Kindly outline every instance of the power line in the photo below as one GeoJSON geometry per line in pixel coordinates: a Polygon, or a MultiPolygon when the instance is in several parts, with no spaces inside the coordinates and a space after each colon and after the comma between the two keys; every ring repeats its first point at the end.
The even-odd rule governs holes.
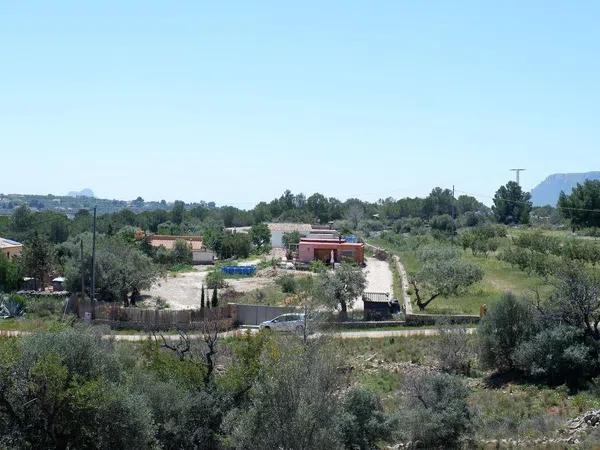
{"type": "MultiPolygon", "coordinates": [[[[600,209],[591,209],[581,208],[567,207],[555,206],[556,209],[568,210],[579,211],[587,212],[600,213],[600,209]]],[[[472,193],[456,189],[457,192],[475,197],[488,198],[494,200],[492,199],[496,198],[488,195],[484,195],[472,193]]],[[[531,204],[529,202],[519,201],[515,200],[503,199],[502,201],[510,203],[527,205],[531,204]]]]}

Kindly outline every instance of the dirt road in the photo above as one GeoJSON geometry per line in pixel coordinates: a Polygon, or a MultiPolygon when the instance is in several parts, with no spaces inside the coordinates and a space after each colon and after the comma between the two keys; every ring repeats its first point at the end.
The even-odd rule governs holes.
{"type": "MultiPolygon", "coordinates": [[[[373,257],[366,257],[366,266],[364,270],[367,282],[365,292],[392,293],[393,277],[387,261],[381,261],[373,257]]],[[[352,310],[363,311],[364,307],[361,297],[353,303],[352,310]]]]}
{"type": "Polygon", "coordinates": [[[369,257],[365,259],[367,264],[366,271],[367,285],[365,291],[368,292],[373,292],[392,293],[393,277],[387,261],[381,261],[373,257],[369,257]]]}
{"type": "MultiPolygon", "coordinates": [[[[369,330],[343,331],[311,334],[309,338],[314,339],[325,335],[343,339],[358,339],[365,338],[376,339],[394,337],[435,336],[439,334],[439,329],[412,329],[390,330],[369,330]]],[[[118,341],[131,342],[142,342],[152,337],[148,334],[124,334],[112,333],[102,336],[106,339],[114,339],[118,341]]],[[[239,337],[247,333],[255,334],[259,331],[256,327],[251,329],[237,329],[219,334],[224,338],[229,337],[239,337]]],[[[11,337],[28,336],[35,333],[17,330],[0,330],[0,336],[5,337],[11,337]]],[[[164,334],[165,339],[170,340],[179,340],[179,334],[164,334]]],[[[192,339],[202,339],[202,335],[192,333],[187,336],[192,339]]],[[[470,327],[465,329],[468,334],[472,334],[476,332],[476,327],[470,327]]]]}
{"type": "MultiPolygon", "coordinates": [[[[315,333],[310,335],[308,339],[315,339],[324,336],[330,336],[335,338],[348,339],[360,339],[364,338],[371,339],[379,339],[392,337],[396,337],[435,336],[441,332],[437,329],[410,329],[408,330],[383,330],[343,331],[323,333],[315,333]]],[[[135,342],[143,341],[151,337],[145,334],[130,335],[118,334],[105,335],[107,339],[113,338],[118,341],[135,342]]],[[[247,333],[255,334],[259,330],[255,328],[251,329],[237,329],[219,334],[223,337],[240,337],[247,333]]],[[[174,334],[164,334],[166,340],[178,340],[180,335],[174,334]]],[[[198,334],[189,334],[190,339],[202,339],[202,335],[198,334]]],[[[476,328],[466,328],[467,334],[475,334],[476,328]]]]}

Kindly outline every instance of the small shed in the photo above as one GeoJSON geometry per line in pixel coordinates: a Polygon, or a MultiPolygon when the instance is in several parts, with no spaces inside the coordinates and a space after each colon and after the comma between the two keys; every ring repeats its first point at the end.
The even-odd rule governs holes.
{"type": "Polygon", "coordinates": [[[57,277],[52,280],[53,291],[56,292],[61,292],[65,291],[65,278],[63,277],[57,277]]]}
{"type": "Polygon", "coordinates": [[[364,305],[364,320],[384,320],[391,319],[392,315],[400,312],[401,310],[398,300],[391,298],[388,293],[365,292],[362,297],[364,305]]]}

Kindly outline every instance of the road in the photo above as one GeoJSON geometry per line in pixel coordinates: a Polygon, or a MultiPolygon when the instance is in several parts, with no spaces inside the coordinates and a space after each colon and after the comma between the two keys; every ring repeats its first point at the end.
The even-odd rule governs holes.
{"type": "MultiPolygon", "coordinates": [[[[419,336],[434,336],[439,334],[439,329],[429,328],[418,328],[416,329],[386,330],[367,330],[345,331],[336,331],[311,334],[310,338],[316,338],[322,336],[331,336],[336,338],[349,339],[371,338],[375,339],[395,337],[401,338],[419,336]]],[[[112,333],[102,336],[106,339],[112,339],[123,342],[143,342],[151,337],[147,334],[125,334],[112,333]]],[[[231,337],[239,337],[249,332],[252,334],[258,333],[258,329],[254,328],[252,329],[238,329],[220,333],[220,336],[224,338],[231,337]]],[[[0,330],[0,336],[5,337],[14,337],[27,336],[33,334],[32,332],[13,330],[0,330]]],[[[164,334],[166,340],[179,340],[179,334],[164,334]]],[[[189,334],[188,337],[193,340],[202,339],[202,334],[189,334]]],[[[475,327],[470,328],[466,328],[467,333],[471,334],[475,332],[475,327]]]]}

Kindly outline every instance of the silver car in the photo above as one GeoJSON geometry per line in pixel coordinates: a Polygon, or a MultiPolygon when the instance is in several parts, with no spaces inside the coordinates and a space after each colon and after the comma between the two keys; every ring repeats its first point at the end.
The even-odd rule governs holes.
{"type": "Polygon", "coordinates": [[[304,314],[298,313],[291,313],[287,314],[284,314],[267,321],[263,322],[259,326],[261,330],[269,330],[287,332],[297,332],[299,333],[304,331],[305,321],[304,314]]]}

